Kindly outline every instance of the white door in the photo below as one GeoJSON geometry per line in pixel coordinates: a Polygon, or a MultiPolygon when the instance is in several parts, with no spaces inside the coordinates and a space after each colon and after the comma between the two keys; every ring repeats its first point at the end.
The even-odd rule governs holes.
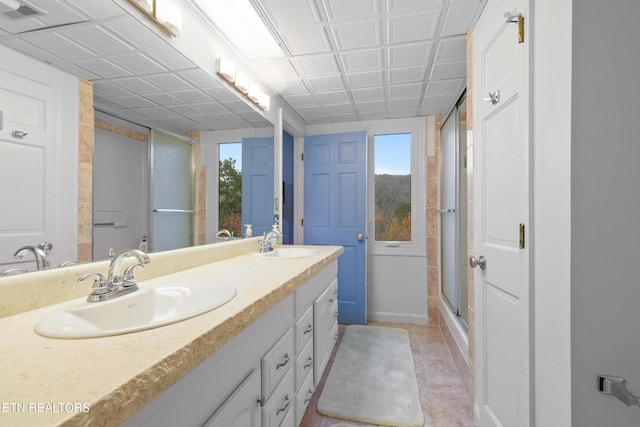
{"type": "Polygon", "coordinates": [[[57,233],[58,227],[57,223],[61,220],[57,207],[58,173],[56,156],[58,148],[56,100],[55,88],[45,83],[35,81],[24,78],[21,73],[0,69],[0,110],[2,117],[0,124],[0,197],[2,205],[0,212],[0,271],[19,267],[34,271],[35,267],[33,254],[27,254],[22,262],[17,262],[13,255],[17,249],[23,246],[35,246],[47,240],[55,245],[62,239],[57,233]]]}
{"type": "Polygon", "coordinates": [[[519,24],[505,18],[505,13],[528,15],[527,0],[489,0],[477,24],[474,37],[474,88],[476,191],[477,204],[475,257],[480,263],[475,269],[476,323],[476,384],[477,426],[530,426],[531,418],[530,342],[531,338],[529,260],[530,247],[527,237],[529,233],[529,155],[528,114],[529,110],[528,73],[529,40],[519,43],[519,24]],[[520,239],[521,227],[524,231],[524,242],[520,239]]]}

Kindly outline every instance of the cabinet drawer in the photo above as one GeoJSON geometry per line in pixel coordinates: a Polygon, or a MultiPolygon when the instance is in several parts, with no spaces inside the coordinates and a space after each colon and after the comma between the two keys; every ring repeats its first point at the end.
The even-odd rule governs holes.
{"type": "Polygon", "coordinates": [[[296,350],[296,354],[300,353],[308,341],[312,338],[313,334],[313,307],[311,306],[298,320],[295,325],[294,331],[295,335],[296,350]]]}
{"type": "Polygon", "coordinates": [[[295,369],[295,376],[296,390],[298,390],[302,384],[308,374],[313,371],[313,341],[309,341],[302,351],[298,356],[296,360],[295,369]]]}
{"type": "Polygon", "coordinates": [[[293,369],[289,369],[282,380],[278,385],[272,394],[266,402],[262,409],[262,427],[278,427],[282,422],[289,411],[290,407],[294,406],[295,395],[294,386],[294,380],[293,369]]]}
{"type": "Polygon", "coordinates": [[[314,389],[313,375],[308,375],[301,386],[296,395],[295,409],[296,427],[301,422],[307,407],[313,395],[314,389]]]}
{"type": "Polygon", "coordinates": [[[261,363],[262,371],[262,396],[264,400],[267,400],[273,390],[284,376],[295,361],[295,355],[294,338],[292,328],[289,328],[285,334],[280,339],[265,355],[262,359],[261,363]]]}
{"type": "Polygon", "coordinates": [[[319,296],[315,303],[322,305],[326,304],[331,307],[336,300],[337,302],[338,284],[337,279],[334,279],[324,292],[319,296]]]}

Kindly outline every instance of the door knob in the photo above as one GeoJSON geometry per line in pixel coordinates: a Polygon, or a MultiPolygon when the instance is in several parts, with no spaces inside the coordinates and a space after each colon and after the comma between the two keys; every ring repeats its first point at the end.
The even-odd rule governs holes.
{"type": "Polygon", "coordinates": [[[485,256],[481,255],[481,256],[477,258],[474,256],[470,257],[469,262],[470,267],[475,268],[478,266],[483,270],[486,269],[486,260],[485,256]]]}
{"type": "Polygon", "coordinates": [[[359,241],[363,241],[364,239],[364,235],[361,233],[357,235],[357,240],[359,241]]]}

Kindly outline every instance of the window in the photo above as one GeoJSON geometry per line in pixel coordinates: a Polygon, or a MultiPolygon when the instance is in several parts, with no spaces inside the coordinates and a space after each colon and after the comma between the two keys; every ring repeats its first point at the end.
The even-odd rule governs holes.
{"type": "Polygon", "coordinates": [[[218,207],[218,230],[227,229],[236,236],[242,236],[242,143],[225,143],[218,145],[219,149],[219,160],[218,207]]]}
{"type": "Polygon", "coordinates": [[[427,239],[426,198],[427,122],[423,117],[414,119],[400,119],[384,121],[369,124],[367,130],[369,142],[368,159],[368,255],[417,256],[425,256],[427,239]]]}
{"type": "Polygon", "coordinates": [[[411,180],[411,133],[398,134],[378,135],[374,136],[374,164],[375,178],[374,182],[375,212],[375,241],[412,241],[411,180]]]}

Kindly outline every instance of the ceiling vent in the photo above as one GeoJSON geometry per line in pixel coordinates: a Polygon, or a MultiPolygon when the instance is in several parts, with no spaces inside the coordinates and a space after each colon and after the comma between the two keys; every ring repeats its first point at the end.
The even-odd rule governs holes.
{"type": "Polygon", "coordinates": [[[20,5],[16,10],[12,10],[4,13],[4,15],[13,20],[25,18],[32,18],[43,14],[43,13],[27,5],[20,5]]]}

